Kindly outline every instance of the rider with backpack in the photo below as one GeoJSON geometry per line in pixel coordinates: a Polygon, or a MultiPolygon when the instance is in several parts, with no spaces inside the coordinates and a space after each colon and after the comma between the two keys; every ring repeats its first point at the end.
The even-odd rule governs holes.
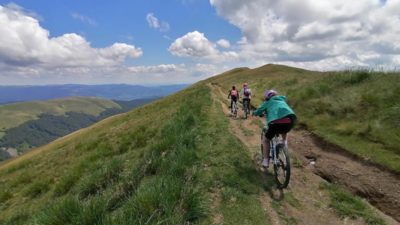
{"type": "Polygon", "coordinates": [[[247,101],[247,105],[249,110],[248,112],[250,112],[250,105],[252,94],[251,90],[248,85],[249,84],[245,83],[243,85],[243,89],[241,91],[241,96],[243,96],[243,106],[245,106],[247,101]]]}
{"type": "Polygon", "coordinates": [[[239,92],[236,88],[235,85],[233,85],[231,90],[229,90],[228,99],[230,98],[231,100],[230,109],[231,107],[231,113],[233,113],[233,110],[232,105],[233,107],[233,102],[237,103],[237,101],[239,98],[239,92]]]}
{"type": "Polygon", "coordinates": [[[274,90],[267,90],[264,95],[264,101],[260,107],[253,112],[253,115],[258,116],[266,115],[267,128],[267,132],[265,133],[265,137],[263,137],[263,159],[262,166],[267,167],[269,166],[269,155],[270,147],[269,143],[272,138],[277,134],[281,134],[284,144],[287,145],[286,140],[287,134],[293,127],[296,120],[296,116],[294,112],[288,104],[287,104],[285,96],[278,95],[278,93],[274,90]]]}

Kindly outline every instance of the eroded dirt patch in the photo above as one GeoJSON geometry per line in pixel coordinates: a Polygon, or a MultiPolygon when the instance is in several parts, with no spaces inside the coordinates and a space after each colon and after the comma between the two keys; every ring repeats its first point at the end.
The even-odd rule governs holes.
{"type": "Polygon", "coordinates": [[[326,152],[321,146],[320,141],[314,139],[312,134],[307,131],[301,130],[293,132],[291,136],[293,145],[292,149],[304,157],[305,161],[309,161],[312,157],[316,163],[309,168],[315,173],[328,181],[336,183],[344,187],[354,194],[366,199],[372,204],[382,211],[391,216],[398,221],[400,221],[400,181],[397,175],[373,166],[349,158],[339,152],[335,153],[333,148],[326,152]]]}

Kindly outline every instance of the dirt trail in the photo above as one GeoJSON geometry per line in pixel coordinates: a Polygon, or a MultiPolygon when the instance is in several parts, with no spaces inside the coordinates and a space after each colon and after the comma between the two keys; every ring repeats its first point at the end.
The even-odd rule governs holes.
{"type": "Polygon", "coordinates": [[[365,198],[378,208],[398,221],[400,221],[400,181],[399,176],[380,169],[357,160],[351,159],[342,154],[335,153],[333,147],[328,144],[324,144],[307,131],[298,131],[292,138],[298,152],[306,158],[313,159],[315,163],[311,170],[325,179],[339,184],[345,187],[354,194],[365,198]],[[324,149],[320,149],[323,144],[324,149]]]}
{"type": "MultiPolygon", "coordinates": [[[[365,198],[382,211],[376,210],[377,214],[384,219],[387,224],[400,224],[392,218],[400,220],[400,179],[390,173],[356,161],[341,154],[336,153],[319,142],[309,133],[303,130],[295,130],[290,133],[289,140],[289,146],[296,146],[295,150],[290,152],[292,160],[292,173],[289,188],[281,192],[276,189],[270,172],[262,173],[267,183],[264,190],[260,195],[260,203],[269,216],[272,224],[302,224],[306,225],[313,224],[366,224],[363,220],[353,220],[340,218],[329,205],[329,194],[319,186],[327,181],[338,183],[352,192],[365,198]],[[314,165],[309,163],[314,160],[314,165]]],[[[260,154],[259,122],[260,118],[250,118],[246,120],[241,118],[242,112],[240,109],[238,119],[230,118],[231,132],[236,136],[247,146],[255,160],[255,164],[259,162],[260,154]]],[[[224,113],[229,116],[228,100],[223,101],[225,95],[218,86],[209,85],[215,95],[222,104],[224,113]]]]}

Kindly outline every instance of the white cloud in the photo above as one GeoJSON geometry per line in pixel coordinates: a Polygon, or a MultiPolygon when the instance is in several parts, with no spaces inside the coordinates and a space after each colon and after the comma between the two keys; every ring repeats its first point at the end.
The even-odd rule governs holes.
{"type": "Polygon", "coordinates": [[[219,40],[215,43],[218,43],[216,44],[223,48],[229,48],[230,46],[230,42],[228,40],[224,39],[221,39],[219,40]]]}
{"type": "Polygon", "coordinates": [[[22,10],[0,6],[0,69],[5,73],[12,74],[21,71],[29,71],[37,73],[57,73],[64,70],[67,72],[75,69],[78,71],[92,70],[93,67],[101,68],[120,65],[128,58],[136,58],[142,56],[142,50],[134,46],[123,43],[115,43],[110,46],[103,48],[93,48],[85,38],[75,33],[69,33],[56,37],[50,37],[49,31],[41,27],[38,20],[28,15],[24,14],[22,10]]]}
{"type": "Polygon", "coordinates": [[[71,14],[72,18],[80,21],[84,23],[86,23],[93,26],[96,26],[97,24],[95,20],[89,17],[75,12],[71,14]]]}
{"type": "Polygon", "coordinates": [[[214,65],[199,65],[171,64],[159,64],[161,65],[141,66],[128,66],[124,65],[101,67],[74,67],[55,69],[51,71],[33,69],[30,67],[19,67],[17,72],[14,70],[12,74],[0,73],[0,84],[49,84],[78,83],[93,84],[116,83],[145,84],[150,85],[188,83],[192,83],[209,77],[228,68],[224,67],[218,67],[214,65]]]}
{"type": "Polygon", "coordinates": [[[15,3],[11,2],[7,4],[6,3],[6,7],[12,10],[17,11],[21,13],[34,18],[38,20],[39,21],[43,21],[43,18],[35,12],[30,10],[28,10],[15,3]]]}
{"type": "Polygon", "coordinates": [[[206,57],[207,56],[212,55],[217,53],[217,51],[213,43],[210,42],[204,35],[204,34],[197,31],[192,31],[194,32],[190,32],[183,36],[177,39],[170,45],[169,50],[173,55],[180,56],[206,57]]]}
{"type": "Polygon", "coordinates": [[[257,61],[261,63],[272,62],[279,62],[305,66],[312,68],[336,69],[345,65],[391,65],[397,62],[396,59],[400,53],[400,37],[396,34],[400,33],[400,0],[363,0],[355,1],[339,0],[335,1],[327,0],[306,0],[302,1],[284,0],[277,1],[273,0],[237,0],[233,1],[215,0],[209,0],[216,9],[218,14],[240,29],[243,36],[237,44],[238,52],[243,59],[252,62],[257,61]]]}
{"type": "MultiPolygon", "coordinates": [[[[158,84],[191,83],[209,77],[222,68],[212,65],[200,64],[196,65],[174,64],[163,64],[147,66],[129,66],[125,63],[126,59],[140,57],[143,53],[141,49],[125,43],[117,43],[101,48],[95,48],[83,37],[74,33],[69,33],[58,36],[52,37],[49,31],[42,27],[39,20],[29,14],[21,7],[13,6],[12,8],[0,6],[0,84],[49,84],[72,83],[87,83],[91,84],[108,83],[137,83],[154,85],[158,84]]],[[[216,51],[210,56],[223,57],[233,53],[216,51]]],[[[217,45],[210,42],[213,50],[217,45]]]]}
{"type": "Polygon", "coordinates": [[[171,39],[168,35],[163,35],[163,38],[167,40],[172,41],[172,37],[171,39]]]}
{"type": "Polygon", "coordinates": [[[212,60],[216,62],[220,62],[228,60],[234,60],[238,58],[237,53],[232,51],[220,51],[216,48],[216,44],[211,42],[206,38],[204,34],[197,31],[192,31],[181,37],[176,39],[170,46],[168,50],[174,55],[182,57],[192,57],[196,59],[212,60]]]}
{"type": "Polygon", "coordinates": [[[151,66],[140,66],[128,67],[129,71],[133,72],[134,73],[165,73],[178,72],[183,71],[185,66],[184,65],[166,64],[159,64],[161,65],[151,66]]]}
{"type": "Polygon", "coordinates": [[[155,17],[153,13],[148,13],[146,17],[146,19],[148,23],[151,28],[159,28],[160,26],[158,19],[155,17]]]}
{"type": "Polygon", "coordinates": [[[153,13],[148,13],[146,17],[147,22],[150,27],[158,30],[162,32],[164,32],[169,31],[170,27],[169,23],[168,23],[164,21],[158,21],[160,20],[156,17],[155,17],[153,13]]]}

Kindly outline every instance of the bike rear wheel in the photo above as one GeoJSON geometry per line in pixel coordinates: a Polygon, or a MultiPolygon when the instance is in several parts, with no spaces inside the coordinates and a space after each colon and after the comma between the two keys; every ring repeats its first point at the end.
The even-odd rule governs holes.
{"type": "Polygon", "coordinates": [[[279,189],[285,188],[288,186],[290,178],[291,171],[290,160],[288,152],[288,149],[282,144],[278,144],[276,147],[276,157],[277,161],[274,165],[274,171],[275,179],[279,189]]]}
{"type": "Polygon", "coordinates": [[[248,110],[248,101],[245,101],[244,104],[244,109],[245,119],[247,119],[249,111],[248,110]]]}

